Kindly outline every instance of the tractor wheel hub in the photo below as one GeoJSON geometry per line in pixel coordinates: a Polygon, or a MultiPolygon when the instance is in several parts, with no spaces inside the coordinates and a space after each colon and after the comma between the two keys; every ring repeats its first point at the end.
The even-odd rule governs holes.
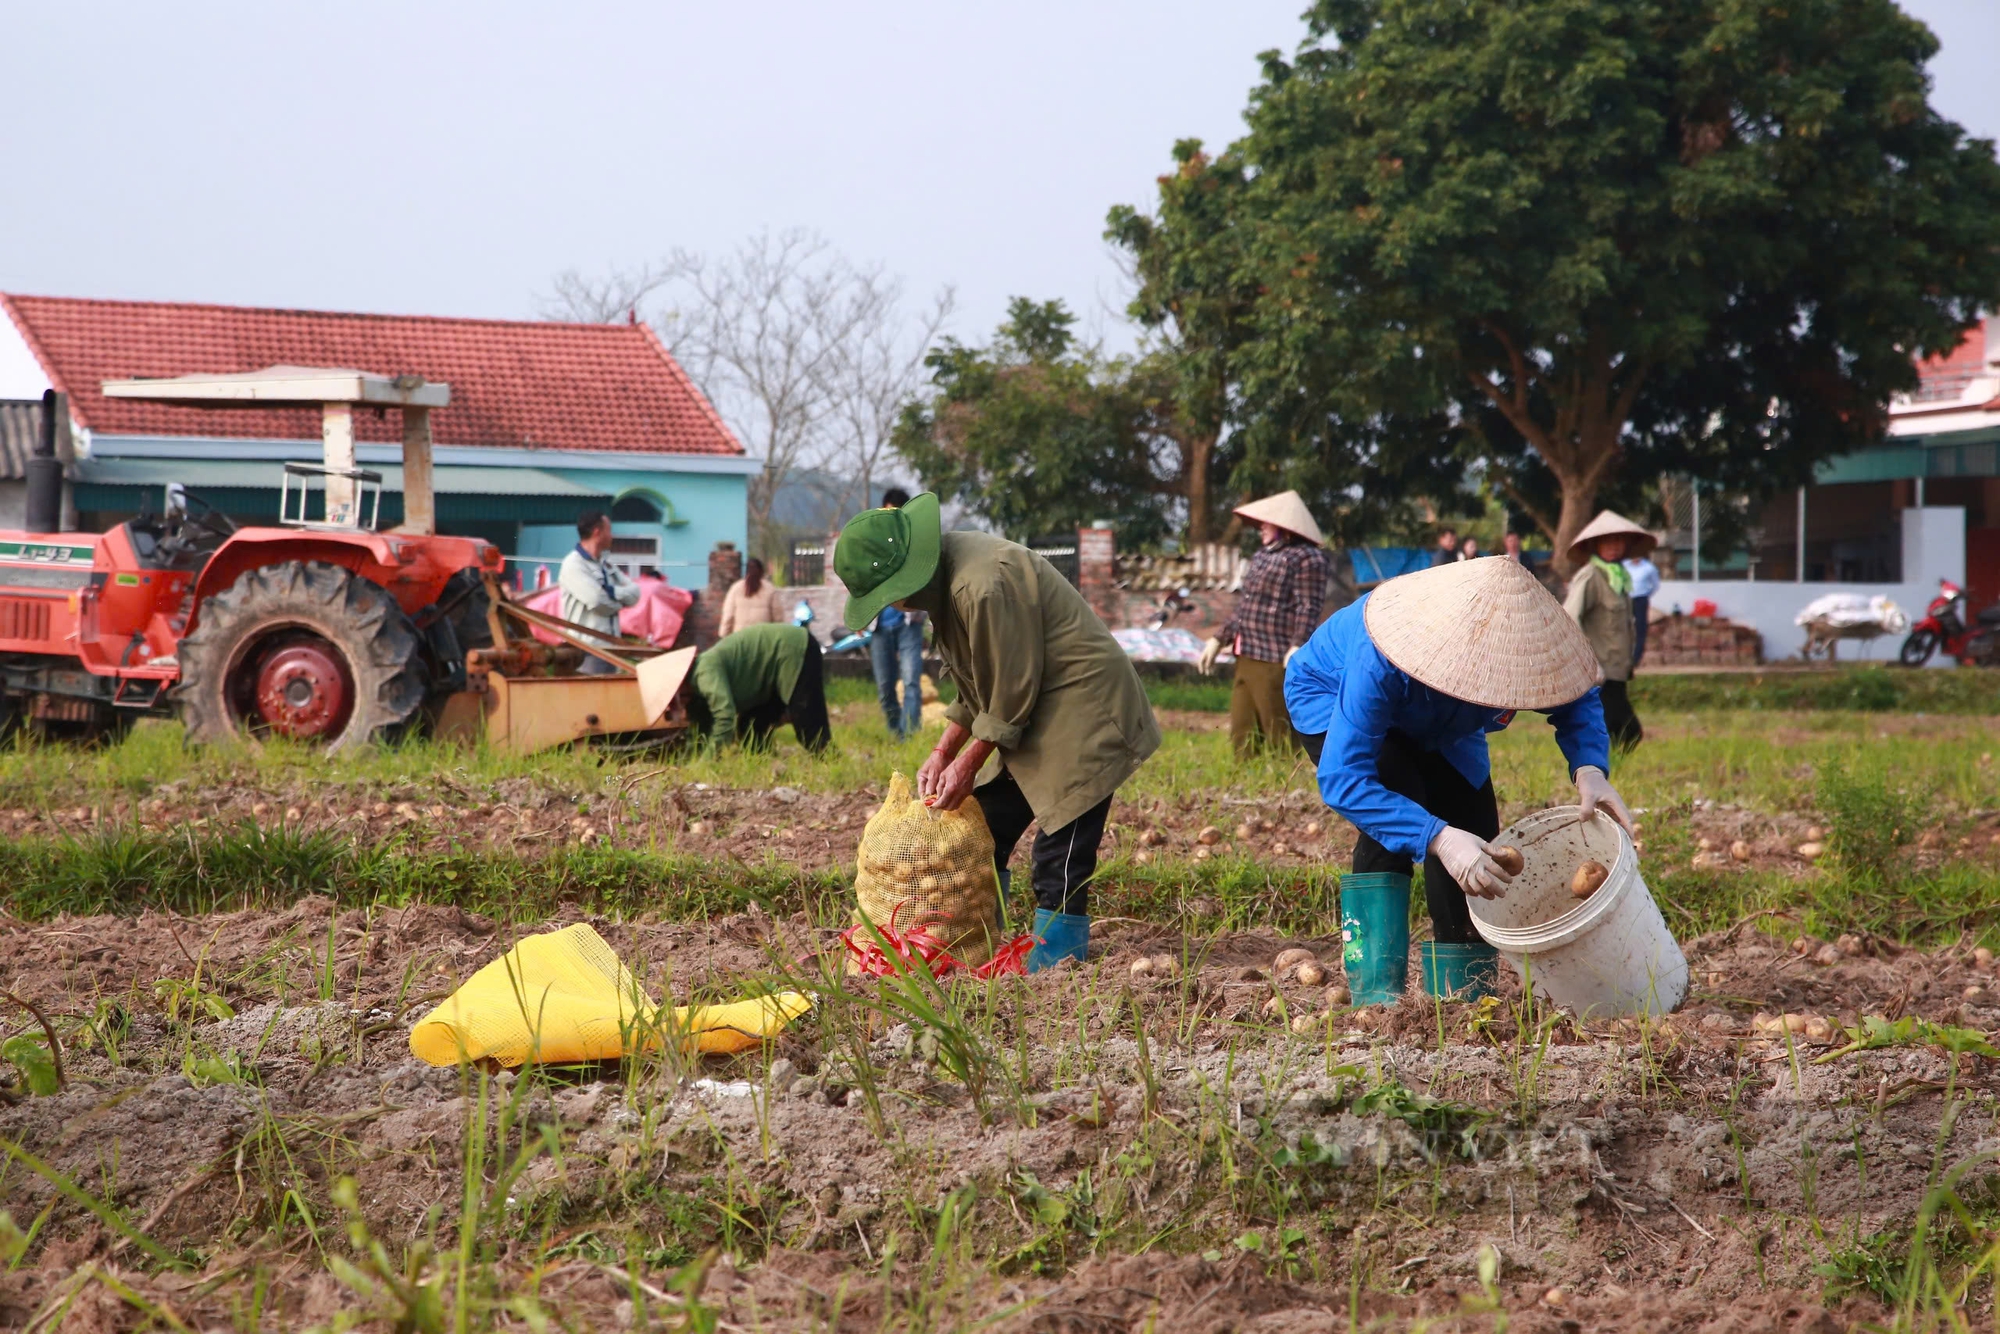
{"type": "Polygon", "coordinates": [[[319,641],[295,641],[274,648],[261,662],[255,683],[258,711],[274,733],[298,739],[319,738],[337,734],[351,713],[351,689],[344,666],[331,646],[319,641]]]}

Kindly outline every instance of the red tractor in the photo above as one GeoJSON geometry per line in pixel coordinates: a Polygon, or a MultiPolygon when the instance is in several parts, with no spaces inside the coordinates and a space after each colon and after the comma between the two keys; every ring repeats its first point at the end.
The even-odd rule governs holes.
{"type": "Polygon", "coordinates": [[[278,527],[240,527],[193,495],[170,487],[164,514],[139,516],[104,534],[59,533],[60,472],[53,451],[54,402],[46,403],[44,436],[28,469],[28,532],[0,532],[0,690],[6,721],[79,732],[120,731],[139,715],[177,711],[192,742],[285,736],[341,750],[425,724],[523,750],[591,737],[666,737],[686,726],[672,703],[693,652],[666,653],[518,608],[500,590],[501,552],[485,540],[435,535],[429,412],[450,402],[448,385],[351,371],[276,367],[253,373],[107,382],[105,396],[220,406],[322,408],[324,464],[285,464],[278,527]],[[354,407],[402,411],[404,523],[391,532],[375,532],[383,475],[355,466],[354,407]],[[506,634],[508,621],[537,625],[562,641],[555,647],[506,634]],[[580,675],[574,670],[586,655],[608,662],[610,675],[580,675]]]}

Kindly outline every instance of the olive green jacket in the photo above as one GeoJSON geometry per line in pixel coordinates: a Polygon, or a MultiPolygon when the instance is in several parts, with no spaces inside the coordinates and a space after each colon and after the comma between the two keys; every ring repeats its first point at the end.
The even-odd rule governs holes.
{"type": "Polygon", "coordinates": [[[1605,573],[1593,564],[1587,562],[1568,584],[1565,609],[1578,624],[1594,652],[1608,681],[1628,681],[1632,675],[1634,643],[1633,611],[1629,595],[1614,592],[1605,573]]]}
{"type": "Polygon", "coordinates": [[[1158,748],[1162,737],[1132,662],[1073,585],[1045,559],[1021,545],[982,533],[948,532],[942,538],[937,576],[907,604],[933,614],[935,645],[958,692],[945,716],[996,747],[1000,759],[1020,787],[1044,831],[1065,826],[1109,796],[1158,748]]]}
{"type": "Polygon", "coordinates": [[[768,623],[743,627],[698,654],[693,672],[695,685],[708,706],[712,720],[704,736],[713,745],[726,746],[737,737],[739,713],[773,700],[788,701],[796,686],[806,657],[809,631],[802,626],[768,623]]]}

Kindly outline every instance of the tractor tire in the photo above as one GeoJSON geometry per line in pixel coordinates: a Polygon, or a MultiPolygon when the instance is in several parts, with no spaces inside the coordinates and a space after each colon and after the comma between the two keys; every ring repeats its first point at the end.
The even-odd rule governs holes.
{"type": "Polygon", "coordinates": [[[180,681],[172,693],[189,741],[213,744],[280,736],[321,744],[330,752],[348,751],[401,728],[419,711],[429,682],[420,656],[420,635],[386,590],[330,563],[293,561],[249,570],[227,589],[204,600],[196,629],[179,643],[180,681]]]}

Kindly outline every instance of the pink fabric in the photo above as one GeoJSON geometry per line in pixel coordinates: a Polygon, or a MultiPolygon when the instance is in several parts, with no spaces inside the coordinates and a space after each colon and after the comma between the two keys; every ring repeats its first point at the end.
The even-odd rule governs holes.
{"type": "MultiPolygon", "coordinates": [[[[620,631],[625,635],[639,637],[658,648],[670,648],[679,636],[687,611],[693,604],[694,594],[657,578],[642,576],[638,580],[641,591],[640,601],[620,612],[620,631]]],[[[561,616],[561,589],[553,584],[522,599],[523,606],[556,618],[561,616]]],[[[554,645],[563,642],[555,636],[538,628],[531,628],[531,633],[541,642],[554,645]]]]}

